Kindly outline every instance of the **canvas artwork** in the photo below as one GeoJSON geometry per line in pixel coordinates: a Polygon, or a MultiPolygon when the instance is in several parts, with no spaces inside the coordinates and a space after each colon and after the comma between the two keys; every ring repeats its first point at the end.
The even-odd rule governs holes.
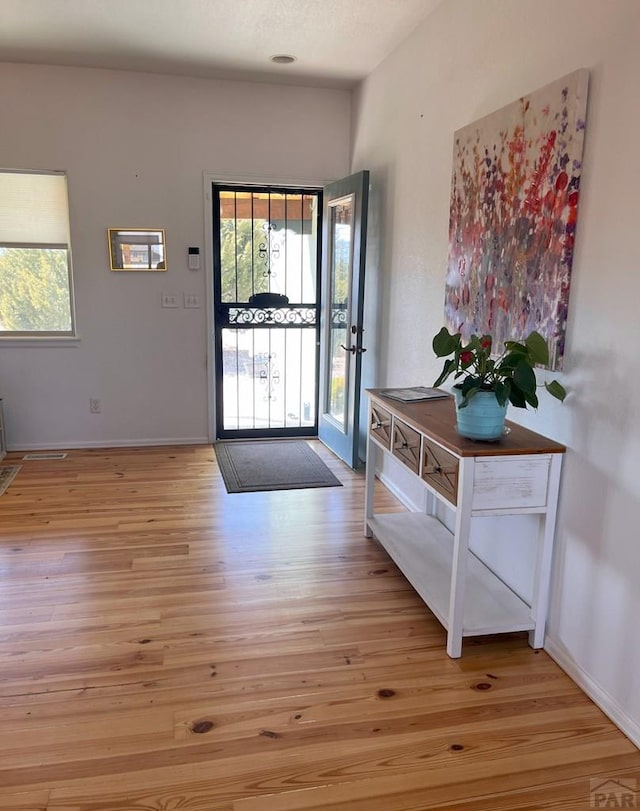
{"type": "Polygon", "coordinates": [[[577,218],[589,72],[583,68],[455,132],[450,221],[449,257],[445,298],[445,320],[450,330],[464,335],[491,333],[496,350],[508,339],[520,339],[537,329],[549,343],[550,369],[562,369],[572,261],[577,218]]]}

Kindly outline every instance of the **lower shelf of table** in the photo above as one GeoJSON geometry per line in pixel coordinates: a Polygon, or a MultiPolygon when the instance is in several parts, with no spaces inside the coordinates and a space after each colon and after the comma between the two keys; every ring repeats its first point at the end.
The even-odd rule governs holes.
{"type": "MultiPolygon", "coordinates": [[[[423,600],[447,630],[453,555],[453,534],[435,518],[419,513],[376,514],[367,522],[375,537],[388,553],[423,600]]],[[[468,553],[463,618],[463,637],[514,631],[530,630],[535,627],[530,607],[522,600],[473,554],[468,553]]]]}

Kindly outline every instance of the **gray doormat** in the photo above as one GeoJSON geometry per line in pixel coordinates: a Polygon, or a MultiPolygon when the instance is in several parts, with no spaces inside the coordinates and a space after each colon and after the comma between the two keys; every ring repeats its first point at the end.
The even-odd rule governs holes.
{"type": "Polygon", "coordinates": [[[8,488],[21,468],[20,464],[12,466],[6,466],[0,467],[0,495],[2,495],[8,488]]]}
{"type": "Polygon", "coordinates": [[[340,482],[315,452],[303,441],[255,441],[219,442],[214,446],[219,466],[228,492],[232,493],[342,486],[340,482]]]}

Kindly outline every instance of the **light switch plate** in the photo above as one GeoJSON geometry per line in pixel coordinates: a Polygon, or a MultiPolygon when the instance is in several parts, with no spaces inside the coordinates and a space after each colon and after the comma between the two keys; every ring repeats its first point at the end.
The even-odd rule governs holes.
{"type": "Polygon", "coordinates": [[[167,293],[162,292],[161,304],[162,308],[176,308],[180,307],[179,298],[177,294],[167,293]]]}
{"type": "Polygon", "coordinates": [[[189,309],[193,309],[200,308],[200,297],[198,294],[184,293],[184,308],[189,309]]]}

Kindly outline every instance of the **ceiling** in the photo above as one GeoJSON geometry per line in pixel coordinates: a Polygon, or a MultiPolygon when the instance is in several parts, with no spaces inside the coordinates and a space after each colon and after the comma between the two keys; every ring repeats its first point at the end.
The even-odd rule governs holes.
{"type": "Polygon", "coordinates": [[[95,67],[184,75],[349,88],[368,75],[442,0],[0,0],[0,61],[95,67]],[[296,56],[294,64],[280,65],[269,62],[271,55],[288,54],[296,56]]]}

